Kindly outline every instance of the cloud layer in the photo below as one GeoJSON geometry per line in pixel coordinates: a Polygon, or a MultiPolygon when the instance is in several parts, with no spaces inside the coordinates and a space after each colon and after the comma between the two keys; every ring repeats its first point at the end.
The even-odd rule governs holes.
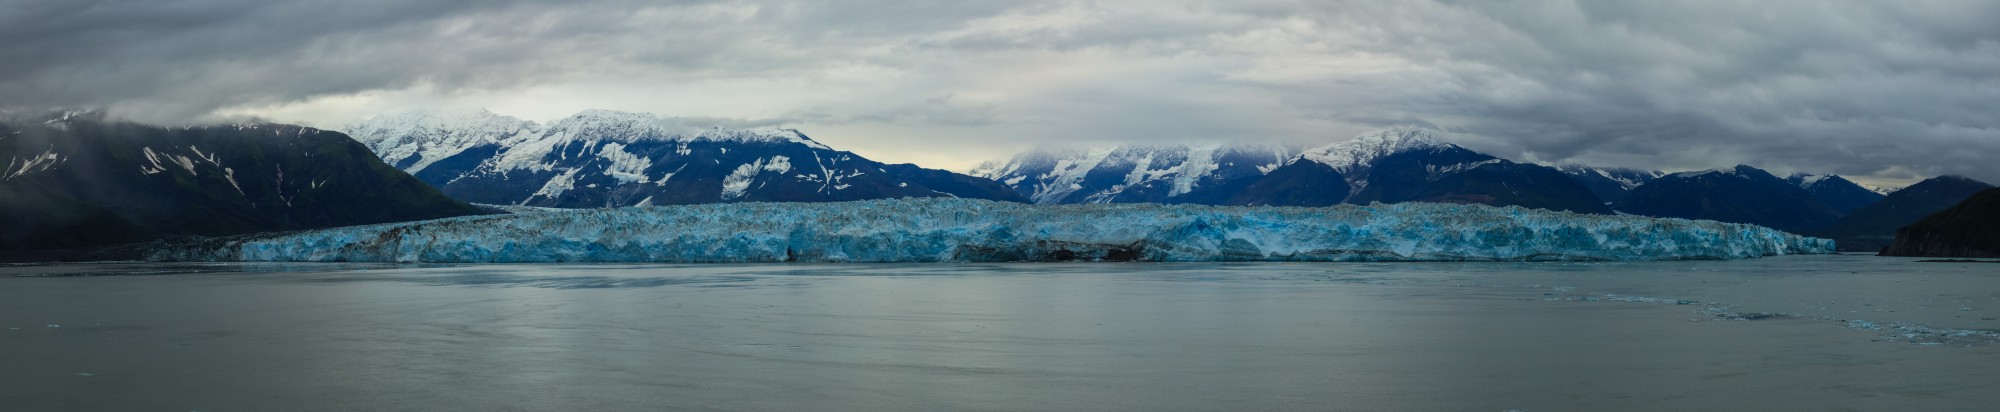
{"type": "Polygon", "coordinates": [[[1366,129],[1395,124],[1425,124],[1448,131],[1464,144],[1514,158],[1690,170],[1745,162],[1785,171],[1834,172],[1889,183],[1951,172],[2000,182],[2000,24],[2000,3],[1976,1],[1325,1],[1164,2],[1119,0],[986,2],[580,1],[272,1],[268,0],[90,1],[0,0],[0,86],[0,107],[104,106],[126,116],[163,123],[241,114],[330,126],[386,111],[431,107],[480,107],[540,121],[590,107],[794,124],[826,142],[890,160],[960,167],[1034,144],[1083,141],[1338,141],[1366,129]]]}

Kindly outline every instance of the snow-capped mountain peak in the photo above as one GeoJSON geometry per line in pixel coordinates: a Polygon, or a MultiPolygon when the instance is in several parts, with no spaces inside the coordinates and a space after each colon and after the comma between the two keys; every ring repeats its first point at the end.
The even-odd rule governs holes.
{"type": "Polygon", "coordinates": [[[1723,168],[1715,168],[1709,169],[1679,172],[1670,174],[1669,177],[1680,178],[1690,178],[1713,174],[1733,174],[1733,169],[1723,168]]]}
{"type": "Polygon", "coordinates": [[[1350,172],[1357,167],[1367,165],[1381,157],[1414,150],[1443,148],[1455,146],[1437,139],[1429,130],[1415,127],[1396,127],[1364,133],[1349,141],[1341,142],[1306,150],[1300,155],[1299,159],[1316,162],[1330,166],[1344,173],[1350,172]]]}
{"type": "Polygon", "coordinates": [[[417,173],[435,162],[458,154],[472,147],[490,144],[505,144],[539,132],[539,126],[534,122],[496,114],[485,110],[433,110],[389,113],[346,126],[342,131],[372,150],[387,163],[412,173],[417,173]]]}
{"type": "Polygon", "coordinates": [[[734,129],[685,123],[653,114],[599,109],[590,109],[551,122],[545,125],[484,110],[435,110],[388,113],[348,125],[343,131],[370,148],[388,163],[413,174],[419,173],[434,163],[482,146],[507,148],[505,156],[495,160],[496,170],[548,170],[554,167],[543,159],[566,142],[585,142],[588,149],[600,151],[611,143],[627,145],[643,141],[662,142],[708,141],[728,143],[766,143],[797,144],[820,150],[832,150],[795,129],[773,128],[734,129]]]}
{"type": "Polygon", "coordinates": [[[695,125],[684,124],[672,118],[665,118],[649,113],[628,112],[598,109],[590,109],[551,123],[549,127],[552,133],[616,140],[628,143],[644,140],[674,141],[681,140],[704,140],[715,141],[796,143],[823,150],[831,150],[826,146],[811,139],[795,129],[769,128],[732,129],[710,126],[705,128],[695,125]]]}
{"type": "Polygon", "coordinates": [[[1707,175],[1714,175],[1736,177],[1747,179],[1752,179],[1761,175],[1769,175],[1769,173],[1757,168],[1746,165],[1737,165],[1730,167],[1724,167],[1704,170],[1690,171],[1674,173],[1668,176],[1676,178],[1690,178],[1699,177],[1707,175]]]}
{"type": "Polygon", "coordinates": [[[973,175],[998,181],[1009,186],[1038,203],[1112,203],[1158,201],[1189,192],[1207,182],[1227,180],[1242,176],[1262,174],[1283,165],[1291,155],[1290,149],[1265,145],[1238,145],[1207,142],[1184,144],[1142,144],[1074,146],[1038,149],[1023,153],[1003,163],[989,162],[974,168],[973,175]]]}
{"type": "Polygon", "coordinates": [[[1787,180],[1794,182],[1802,188],[1809,189],[1830,177],[1835,177],[1832,175],[1824,175],[1804,173],[1794,173],[1788,176],[1787,180]]]}

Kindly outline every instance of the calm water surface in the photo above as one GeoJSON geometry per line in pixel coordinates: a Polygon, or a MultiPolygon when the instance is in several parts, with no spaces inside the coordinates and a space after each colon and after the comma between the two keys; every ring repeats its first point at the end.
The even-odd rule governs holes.
{"type": "Polygon", "coordinates": [[[1147,410],[1523,410],[1989,410],[2000,401],[2000,319],[2000,265],[1940,263],[1862,256],[1807,256],[1720,262],[1593,263],[758,265],[571,265],[419,266],[310,264],[112,264],[0,267],[0,410],[268,411],[273,410],[1147,410]]]}

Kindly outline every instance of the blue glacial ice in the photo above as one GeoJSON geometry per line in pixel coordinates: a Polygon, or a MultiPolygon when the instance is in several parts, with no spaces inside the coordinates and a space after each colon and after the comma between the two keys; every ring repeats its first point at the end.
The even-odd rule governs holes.
{"type": "Polygon", "coordinates": [[[1692,220],[1579,214],[1508,207],[1422,203],[1316,208],[1122,204],[1043,206],[960,199],[902,199],[839,203],[750,203],[527,212],[509,215],[479,216],[169,243],[150,252],[150,259],[168,261],[302,261],[490,263],[519,262],[956,262],[1103,260],[1178,261],[1585,261],[1727,259],[1833,252],[1834,242],[1751,225],[1692,220]]]}

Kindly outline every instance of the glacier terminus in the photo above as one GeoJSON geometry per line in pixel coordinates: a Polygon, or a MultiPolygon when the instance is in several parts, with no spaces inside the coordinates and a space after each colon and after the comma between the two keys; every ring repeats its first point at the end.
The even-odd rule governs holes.
{"type": "Polygon", "coordinates": [[[1510,207],[1428,203],[1345,205],[1318,208],[1129,204],[1035,205],[969,199],[914,198],[832,203],[741,203],[543,211],[168,242],[146,252],[154,261],[529,263],[534,262],[993,262],[1016,261],[1571,261],[1694,260],[1833,253],[1834,242],[1752,225],[1709,221],[1575,213],[1510,207]]]}

